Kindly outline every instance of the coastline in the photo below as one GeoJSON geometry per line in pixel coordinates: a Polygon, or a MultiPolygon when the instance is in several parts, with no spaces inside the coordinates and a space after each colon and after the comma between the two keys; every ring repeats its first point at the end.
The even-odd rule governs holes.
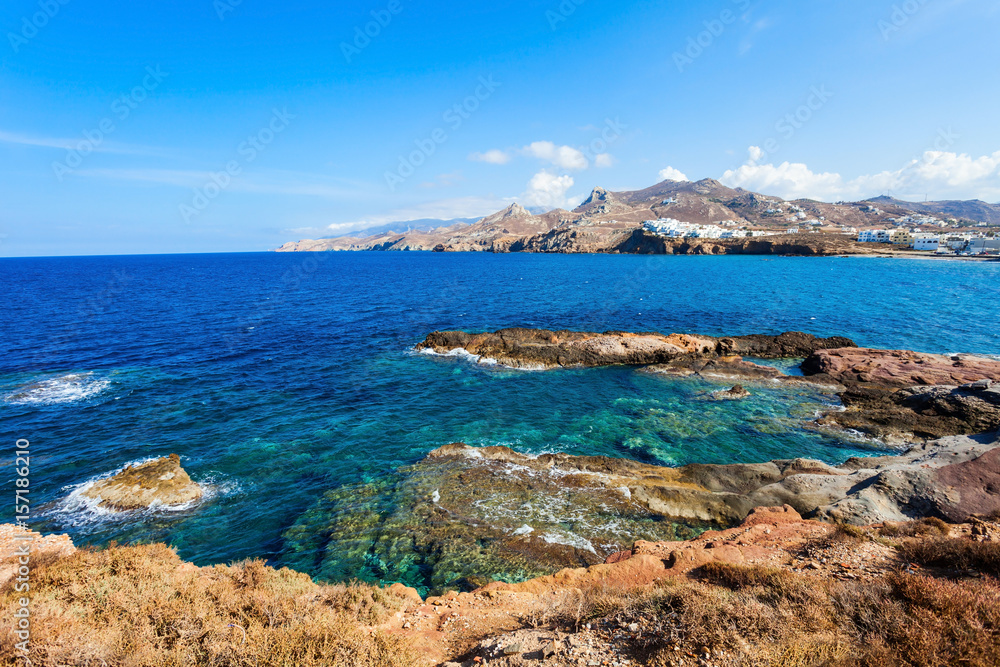
{"type": "Polygon", "coordinates": [[[837,257],[852,258],[859,257],[883,259],[902,259],[925,260],[960,261],[983,262],[987,263],[992,262],[1000,262],[1000,257],[994,256],[973,256],[939,255],[929,252],[891,251],[893,252],[881,252],[873,254],[854,254],[850,253],[836,256],[837,257]]]}

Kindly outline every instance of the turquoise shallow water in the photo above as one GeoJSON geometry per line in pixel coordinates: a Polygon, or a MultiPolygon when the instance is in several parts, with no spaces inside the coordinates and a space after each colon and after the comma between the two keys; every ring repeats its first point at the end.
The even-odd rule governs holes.
{"type": "MultiPolygon", "coordinates": [[[[67,531],[80,543],[153,539],[172,543],[183,557],[203,564],[263,555],[278,564],[289,556],[284,534],[328,491],[381,480],[445,443],[505,444],[527,452],[561,451],[635,458],[653,463],[736,462],[805,455],[833,462],[871,452],[871,444],[802,427],[836,399],[805,388],[760,387],[747,403],[708,402],[701,395],[723,386],[649,375],[626,368],[531,372],[479,368],[463,361],[409,353],[410,348],[432,329],[491,330],[507,326],[736,334],[800,330],[822,335],[848,335],[863,345],[1000,355],[1000,264],[861,259],[407,254],[274,255],[270,254],[0,260],[0,301],[7,323],[0,335],[0,428],[6,441],[31,440],[33,499],[45,508],[34,520],[37,529],[67,531]],[[78,486],[130,463],[176,451],[193,477],[212,486],[209,500],[191,509],[115,517],[95,512],[72,501],[78,486]]],[[[2,457],[4,488],[13,488],[13,460],[2,457]]]]}

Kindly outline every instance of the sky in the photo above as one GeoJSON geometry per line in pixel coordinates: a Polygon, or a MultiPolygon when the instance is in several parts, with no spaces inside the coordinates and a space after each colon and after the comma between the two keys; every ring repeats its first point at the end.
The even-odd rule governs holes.
{"type": "Polygon", "coordinates": [[[180,0],[133,3],[105,0],[4,0],[0,19],[0,256],[263,251],[288,241],[334,235],[403,220],[483,216],[509,205],[573,208],[597,185],[612,190],[640,189],[661,181],[714,178],[730,185],[788,198],[856,200],[887,193],[903,199],[978,199],[1000,203],[999,43],[1000,3],[996,0],[711,0],[703,2],[592,0],[460,2],[273,0],[180,0]]]}

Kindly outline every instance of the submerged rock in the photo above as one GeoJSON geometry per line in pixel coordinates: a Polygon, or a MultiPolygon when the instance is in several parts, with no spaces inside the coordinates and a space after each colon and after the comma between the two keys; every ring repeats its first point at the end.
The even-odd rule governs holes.
{"type": "Polygon", "coordinates": [[[426,591],[477,588],[487,581],[520,581],[562,568],[579,568],[621,559],[641,541],[655,542],[688,539],[707,529],[739,525],[758,508],[788,505],[801,515],[861,525],[933,516],[959,521],[1000,510],[1000,439],[958,436],[920,445],[898,455],[851,459],[839,467],[804,459],[778,460],[760,464],[657,466],[626,459],[555,454],[529,456],[501,446],[478,448],[462,444],[447,445],[430,453],[423,461],[403,469],[391,481],[331,491],[286,532],[282,563],[330,580],[360,579],[378,583],[405,582],[426,591]]]}
{"type": "Polygon", "coordinates": [[[717,400],[742,400],[751,396],[751,393],[741,385],[737,385],[729,389],[715,392],[711,395],[717,400]]]}
{"type": "Polygon", "coordinates": [[[955,436],[920,445],[898,455],[851,459],[839,467],[806,459],[778,460],[760,464],[707,465],[697,464],[674,468],[657,467],[630,460],[550,454],[531,458],[504,447],[477,448],[453,444],[430,453],[428,459],[461,462],[517,461],[521,467],[548,472],[551,478],[571,480],[592,475],[608,487],[629,488],[629,496],[661,520],[700,522],[704,525],[737,525],[759,507],[789,505],[804,516],[824,517],[865,525],[883,521],[936,516],[962,522],[975,514],[989,514],[1000,509],[1000,438],[995,435],[973,437],[955,436]]]}
{"type": "Polygon", "coordinates": [[[176,453],[171,455],[133,467],[129,466],[113,477],[99,481],[82,493],[84,497],[99,500],[102,507],[122,511],[146,508],[155,504],[170,505],[180,505],[197,500],[203,496],[203,489],[180,467],[180,458],[176,453]]]}
{"type": "Polygon", "coordinates": [[[425,593],[451,589],[472,590],[492,581],[518,581],[569,566],[582,567],[604,562],[611,554],[627,549],[635,539],[674,540],[691,538],[715,524],[687,520],[674,522],[652,512],[635,499],[613,471],[643,465],[632,461],[584,457],[576,461],[577,467],[563,467],[561,454],[531,457],[504,447],[475,448],[454,444],[435,451],[419,463],[403,468],[392,479],[330,491],[286,532],[282,563],[329,581],[357,579],[380,583],[405,582],[425,593]]]}

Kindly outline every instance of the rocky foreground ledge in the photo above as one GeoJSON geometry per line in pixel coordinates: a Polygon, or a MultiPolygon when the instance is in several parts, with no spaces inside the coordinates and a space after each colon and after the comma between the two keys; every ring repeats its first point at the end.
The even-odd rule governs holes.
{"type": "Polygon", "coordinates": [[[452,591],[425,599],[406,586],[319,585],[300,573],[251,560],[229,566],[195,567],[162,545],[75,550],[66,538],[43,538],[11,526],[0,526],[0,605],[13,619],[25,596],[9,582],[21,567],[12,552],[26,539],[35,540],[30,569],[30,641],[20,639],[13,623],[0,628],[0,660],[45,665],[234,665],[326,667],[482,667],[613,665],[617,667],[734,667],[738,665],[1000,665],[1000,587],[993,578],[1000,574],[1000,516],[977,517],[959,526],[931,520],[846,529],[805,519],[786,506],[756,509],[738,528],[708,532],[688,542],[654,543],[637,541],[632,548],[592,567],[569,569],[515,584],[493,583],[471,592],[452,591]]]}
{"type": "Polygon", "coordinates": [[[626,495],[661,520],[692,522],[718,526],[738,525],[757,508],[788,504],[803,516],[839,523],[862,525],[932,516],[960,523],[975,515],[1000,512],[1000,433],[987,436],[955,436],[917,446],[899,455],[850,459],[839,467],[808,459],[778,460],[760,464],[709,465],[697,464],[675,468],[659,467],[625,459],[547,454],[533,458],[504,447],[475,448],[462,444],[447,445],[430,453],[427,461],[465,460],[492,471],[497,479],[519,472],[505,467],[505,463],[568,481],[571,487],[583,486],[586,478],[591,486],[627,491],[626,495]]]}
{"type": "Polygon", "coordinates": [[[935,355],[909,351],[860,348],[844,337],[819,338],[802,332],[717,338],[686,334],[633,333],[621,332],[592,333],[514,328],[475,334],[459,331],[431,332],[416,350],[448,355],[460,351],[476,357],[480,363],[492,363],[523,369],[633,365],[649,372],[678,376],[698,376],[742,382],[809,382],[834,388],[847,410],[824,414],[818,424],[855,430],[894,444],[922,442],[943,437],[991,432],[1000,428],[1000,361],[969,355],[935,355]],[[802,376],[789,376],[779,370],[744,359],[802,358],[802,376]]]}

